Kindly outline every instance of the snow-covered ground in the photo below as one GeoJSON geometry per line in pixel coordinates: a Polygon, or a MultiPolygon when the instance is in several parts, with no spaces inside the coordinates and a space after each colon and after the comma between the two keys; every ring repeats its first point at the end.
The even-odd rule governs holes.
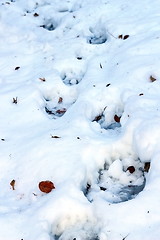
{"type": "Polygon", "coordinates": [[[150,240],[160,240],[160,235],[160,57],[160,0],[47,0],[0,0],[0,240],[150,240]],[[55,187],[50,193],[45,193],[40,190],[39,183],[46,180],[51,181],[55,187]]]}

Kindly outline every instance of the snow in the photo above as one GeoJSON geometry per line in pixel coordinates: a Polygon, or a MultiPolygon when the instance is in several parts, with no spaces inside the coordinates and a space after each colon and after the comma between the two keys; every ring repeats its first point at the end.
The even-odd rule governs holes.
{"type": "Polygon", "coordinates": [[[160,72],[159,68],[160,60],[159,33],[160,7],[159,0],[132,1],[122,0],[77,0],[36,0],[10,0],[6,1],[0,0],[0,7],[0,157],[0,240],[120,240],[124,239],[129,240],[158,240],[160,235],[160,211],[159,207],[160,197],[159,191],[160,181],[159,175],[160,169],[160,129],[159,125],[160,113],[160,72]],[[49,193],[40,192],[39,182],[48,180],[54,182],[55,188],[49,193]],[[150,166],[148,171],[145,166],[150,166]]]}

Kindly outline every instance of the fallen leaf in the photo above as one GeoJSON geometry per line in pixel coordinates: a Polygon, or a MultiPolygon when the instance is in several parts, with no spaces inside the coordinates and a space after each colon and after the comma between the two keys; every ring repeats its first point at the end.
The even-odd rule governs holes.
{"type": "Polygon", "coordinates": [[[13,98],[12,103],[17,104],[18,100],[17,97],[15,98],[13,98]]]}
{"type": "Polygon", "coordinates": [[[121,34],[117,37],[120,39],[124,38],[123,37],[123,35],[121,34]]]}
{"type": "Polygon", "coordinates": [[[100,190],[105,191],[106,191],[106,188],[104,187],[100,187],[100,190]]]}
{"type": "Polygon", "coordinates": [[[155,79],[151,74],[150,79],[151,83],[152,82],[156,81],[156,77],[155,79]]]}
{"type": "Polygon", "coordinates": [[[37,17],[40,15],[38,13],[33,13],[35,14],[32,16],[37,17]]]}
{"type": "Polygon", "coordinates": [[[38,79],[44,82],[47,80],[43,77],[42,79],[41,77],[38,79]]]}
{"type": "Polygon", "coordinates": [[[14,70],[17,70],[21,68],[18,66],[14,68],[16,69],[14,70]]]}
{"type": "Polygon", "coordinates": [[[15,180],[14,179],[10,182],[10,186],[11,185],[13,190],[15,190],[15,180]]]}
{"type": "Polygon", "coordinates": [[[63,102],[63,98],[61,97],[59,97],[58,103],[62,103],[63,102]]]}
{"type": "Polygon", "coordinates": [[[39,188],[42,192],[47,193],[51,192],[54,188],[55,190],[55,187],[53,183],[53,182],[46,180],[48,181],[41,181],[39,184],[39,188]]]}
{"type": "Polygon", "coordinates": [[[144,166],[144,171],[147,172],[149,171],[150,167],[150,162],[146,162],[144,166]]]}
{"type": "Polygon", "coordinates": [[[56,112],[56,113],[61,114],[63,114],[68,110],[65,108],[61,109],[58,109],[56,112]]]}
{"type": "Polygon", "coordinates": [[[115,122],[119,123],[120,122],[120,118],[122,118],[116,115],[114,117],[115,122]]]}
{"type": "Polygon", "coordinates": [[[130,166],[126,169],[131,173],[135,172],[135,167],[134,166],[130,166]]]}
{"type": "Polygon", "coordinates": [[[47,27],[43,24],[44,25],[41,25],[39,26],[43,28],[47,27]]]}
{"type": "Polygon", "coordinates": [[[102,118],[102,115],[99,115],[95,117],[93,121],[99,122],[98,121],[102,118]]]}
{"type": "Polygon", "coordinates": [[[51,138],[56,138],[57,139],[61,137],[57,136],[51,136],[51,138]]]}
{"type": "Polygon", "coordinates": [[[127,40],[125,39],[129,38],[129,35],[125,35],[123,38],[123,40],[127,40]]]}

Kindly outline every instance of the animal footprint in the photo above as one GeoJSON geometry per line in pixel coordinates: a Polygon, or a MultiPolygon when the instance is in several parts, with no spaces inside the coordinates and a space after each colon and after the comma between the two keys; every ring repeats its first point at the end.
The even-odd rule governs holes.
{"type": "Polygon", "coordinates": [[[113,118],[111,122],[107,122],[106,119],[107,119],[107,115],[106,108],[103,108],[105,109],[101,112],[102,113],[96,116],[95,117],[92,121],[92,122],[96,122],[100,124],[101,128],[102,128],[106,130],[110,130],[110,129],[114,130],[115,128],[119,128],[121,127],[120,120],[121,116],[119,114],[119,117],[116,113],[113,117],[113,118]]]}
{"type": "Polygon", "coordinates": [[[145,181],[145,176],[144,172],[145,172],[143,164],[140,160],[141,159],[134,159],[130,158],[122,159],[116,159],[109,165],[105,164],[105,167],[99,171],[99,178],[98,178],[96,186],[92,186],[91,184],[87,184],[87,185],[84,191],[83,190],[84,194],[91,203],[95,197],[103,191],[103,195],[105,199],[109,202],[113,203],[117,203],[126,201],[130,200],[134,198],[144,189],[146,180],[145,181]]]}
{"type": "Polygon", "coordinates": [[[61,73],[61,78],[64,84],[69,85],[75,85],[79,84],[79,82],[83,79],[84,75],[84,74],[81,70],[77,75],[77,73],[71,70],[66,71],[61,73]]]}
{"type": "Polygon", "coordinates": [[[67,107],[63,102],[63,98],[61,97],[59,97],[59,99],[56,105],[54,104],[52,100],[45,99],[46,103],[45,105],[45,109],[46,113],[50,115],[55,119],[59,117],[61,117],[66,113],[68,105],[67,107]]]}
{"type": "Polygon", "coordinates": [[[39,26],[49,31],[52,31],[56,29],[58,25],[58,23],[53,19],[45,19],[43,24],[39,26]]]}
{"type": "Polygon", "coordinates": [[[90,44],[102,44],[106,42],[107,40],[107,36],[106,31],[102,26],[97,24],[98,25],[94,27],[90,27],[90,29],[89,29],[92,35],[87,38],[87,42],[90,44]]]}
{"type": "Polygon", "coordinates": [[[72,89],[72,92],[70,88],[69,89],[65,89],[69,92],[65,92],[65,95],[62,91],[60,95],[60,93],[58,89],[53,93],[53,92],[46,92],[46,96],[44,98],[44,107],[45,111],[51,118],[56,119],[63,116],[67,111],[70,106],[76,102],[77,96],[77,92],[72,89]]]}

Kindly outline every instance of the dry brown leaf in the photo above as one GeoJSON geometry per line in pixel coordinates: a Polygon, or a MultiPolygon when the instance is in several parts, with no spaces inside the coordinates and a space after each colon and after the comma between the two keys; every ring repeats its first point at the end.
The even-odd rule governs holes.
{"type": "Polygon", "coordinates": [[[150,162],[146,162],[144,166],[144,171],[147,172],[149,171],[150,167],[150,162]]]}
{"type": "Polygon", "coordinates": [[[99,115],[95,117],[93,121],[99,122],[98,121],[102,118],[102,115],[99,115]]]}
{"type": "Polygon", "coordinates": [[[14,68],[16,69],[14,70],[19,70],[21,68],[18,66],[14,68]]]}
{"type": "Polygon", "coordinates": [[[56,136],[51,136],[51,138],[56,138],[57,139],[61,137],[54,135],[56,136]]]}
{"type": "Polygon", "coordinates": [[[123,39],[123,35],[121,33],[118,37],[119,39],[123,39]]]}
{"type": "Polygon", "coordinates": [[[119,123],[120,122],[120,118],[122,118],[116,115],[114,117],[115,122],[119,123]]]}
{"type": "Polygon", "coordinates": [[[55,187],[53,183],[53,182],[46,180],[48,181],[41,181],[39,184],[39,188],[42,192],[47,193],[51,192],[54,188],[55,190],[55,187]]]}
{"type": "Polygon", "coordinates": [[[123,38],[123,40],[127,40],[125,39],[129,38],[129,35],[125,35],[123,38]]]}
{"type": "Polygon", "coordinates": [[[15,189],[15,180],[13,179],[10,183],[11,186],[14,191],[15,189]]]}
{"type": "Polygon", "coordinates": [[[131,173],[135,172],[135,167],[134,166],[130,166],[126,169],[131,173]]]}
{"type": "Polygon", "coordinates": [[[38,79],[44,82],[47,80],[43,77],[42,79],[41,77],[38,79]]]}
{"type": "Polygon", "coordinates": [[[33,13],[35,14],[32,16],[37,17],[40,15],[38,13],[33,13]]]}
{"type": "Polygon", "coordinates": [[[58,109],[56,112],[56,113],[61,114],[63,114],[68,110],[65,108],[61,109],[58,109]]]}
{"type": "Polygon", "coordinates": [[[58,103],[62,103],[63,102],[63,98],[61,97],[59,97],[58,103]]]}
{"type": "Polygon", "coordinates": [[[150,79],[150,81],[153,82],[157,80],[158,79],[154,78],[151,74],[150,79]]]}

